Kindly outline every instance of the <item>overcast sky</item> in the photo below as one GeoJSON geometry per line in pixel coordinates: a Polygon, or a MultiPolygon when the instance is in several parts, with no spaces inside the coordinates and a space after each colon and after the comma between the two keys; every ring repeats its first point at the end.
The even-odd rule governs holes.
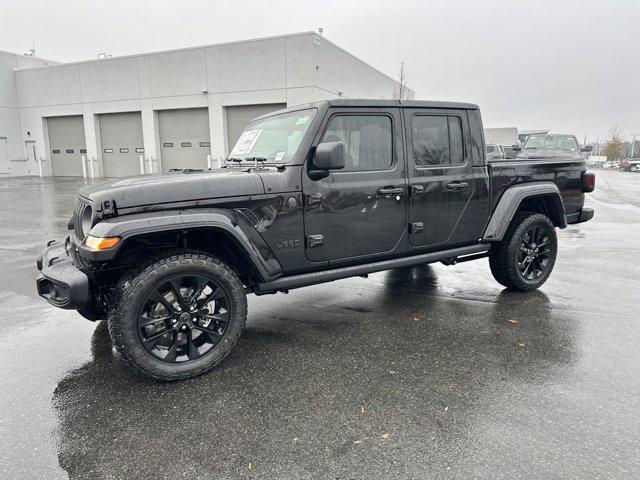
{"type": "Polygon", "coordinates": [[[486,126],[517,126],[521,129],[548,128],[593,140],[604,137],[616,122],[626,137],[640,133],[640,0],[514,0],[424,1],[274,0],[255,1],[177,0],[72,0],[0,0],[0,49],[23,53],[35,42],[38,56],[63,61],[92,59],[101,51],[116,56],[313,30],[322,27],[327,38],[386,73],[395,76],[401,61],[405,62],[409,87],[416,91],[416,98],[469,101],[480,104],[486,126]]]}

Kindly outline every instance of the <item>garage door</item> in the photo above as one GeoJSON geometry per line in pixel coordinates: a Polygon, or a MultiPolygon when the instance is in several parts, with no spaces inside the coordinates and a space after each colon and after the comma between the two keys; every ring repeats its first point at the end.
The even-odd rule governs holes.
{"type": "Polygon", "coordinates": [[[141,174],[139,156],[144,153],[141,117],[140,111],[125,113],[103,114],[99,116],[100,140],[102,151],[104,177],[121,177],[141,174]]]}
{"type": "Polygon", "coordinates": [[[163,171],[167,172],[171,169],[183,169],[187,168],[198,169],[205,169],[207,165],[206,157],[211,151],[208,112],[207,108],[195,108],[191,109],[165,110],[158,112],[158,119],[161,150],[161,158],[163,171]]]}
{"type": "Polygon", "coordinates": [[[82,176],[83,174],[81,155],[86,154],[84,127],[82,115],[76,116],[54,117],[47,117],[47,124],[53,176],[82,176]]]}
{"type": "Polygon", "coordinates": [[[231,150],[242,133],[247,124],[253,119],[263,115],[286,107],[286,104],[262,104],[260,105],[252,105],[234,106],[226,107],[227,125],[228,150],[231,150]]]}

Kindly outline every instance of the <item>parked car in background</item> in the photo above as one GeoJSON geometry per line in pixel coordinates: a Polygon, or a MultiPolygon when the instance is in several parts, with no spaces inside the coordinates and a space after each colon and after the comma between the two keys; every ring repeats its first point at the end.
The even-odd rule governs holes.
{"type": "Polygon", "coordinates": [[[630,160],[628,165],[626,169],[624,170],[628,171],[635,172],[640,172],[640,160],[630,160]]]}
{"type": "Polygon", "coordinates": [[[626,171],[637,171],[637,167],[639,167],[640,165],[640,160],[635,160],[627,158],[626,158],[619,163],[618,168],[619,170],[626,171]]]}
{"type": "Polygon", "coordinates": [[[485,147],[486,159],[503,159],[507,158],[504,150],[502,145],[496,144],[487,144],[485,147]]]}
{"type": "Polygon", "coordinates": [[[545,134],[543,135],[530,135],[519,152],[517,158],[522,159],[544,159],[560,157],[575,158],[582,158],[581,153],[592,151],[593,146],[586,146],[581,149],[575,135],[559,134],[545,134]]]}
{"type": "Polygon", "coordinates": [[[512,146],[502,146],[505,156],[506,159],[514,159],[517,157],[519,150],[520,152],[520,148],[517,144],[515,149],[513,144],[512,146]]]}

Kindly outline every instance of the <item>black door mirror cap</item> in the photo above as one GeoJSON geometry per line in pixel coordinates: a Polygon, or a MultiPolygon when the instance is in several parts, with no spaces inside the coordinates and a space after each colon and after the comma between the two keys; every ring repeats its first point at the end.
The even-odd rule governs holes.
{"type": "Polygon", "coordinates": [[[316,148],[313,160],[314,168],[320,170],[337,170],[345,168],[344,155],[344,144],[341,142],[324,142],[319,144],[316,148]]]}

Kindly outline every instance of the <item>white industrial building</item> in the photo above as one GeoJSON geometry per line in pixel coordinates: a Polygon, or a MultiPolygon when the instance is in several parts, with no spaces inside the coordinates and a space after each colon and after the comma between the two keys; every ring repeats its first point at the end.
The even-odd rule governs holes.
{"type": "Polygon", "coordinates": [[[113,58],[70,63],[58,63],[26,56],[0,52],[0,174],[31,175],[80,176],[93,172],[96,177],[124,176],[141,173],[141,155],[145,172],[167,171],[172,168],[207,168],[207,154],[215,160],[224,157],[250,119],[276,109],[341,96],[347,98],[392,98],[396,84],[394,80],[314,32],[113,58]]]}
{"type": "Polygon", "coordinates": [[[501,128],[485,128],[484,130],[485,144],[496,144],[510,147],[513,145],[518,144],[518,127],[503,127],[501,128]]]}

